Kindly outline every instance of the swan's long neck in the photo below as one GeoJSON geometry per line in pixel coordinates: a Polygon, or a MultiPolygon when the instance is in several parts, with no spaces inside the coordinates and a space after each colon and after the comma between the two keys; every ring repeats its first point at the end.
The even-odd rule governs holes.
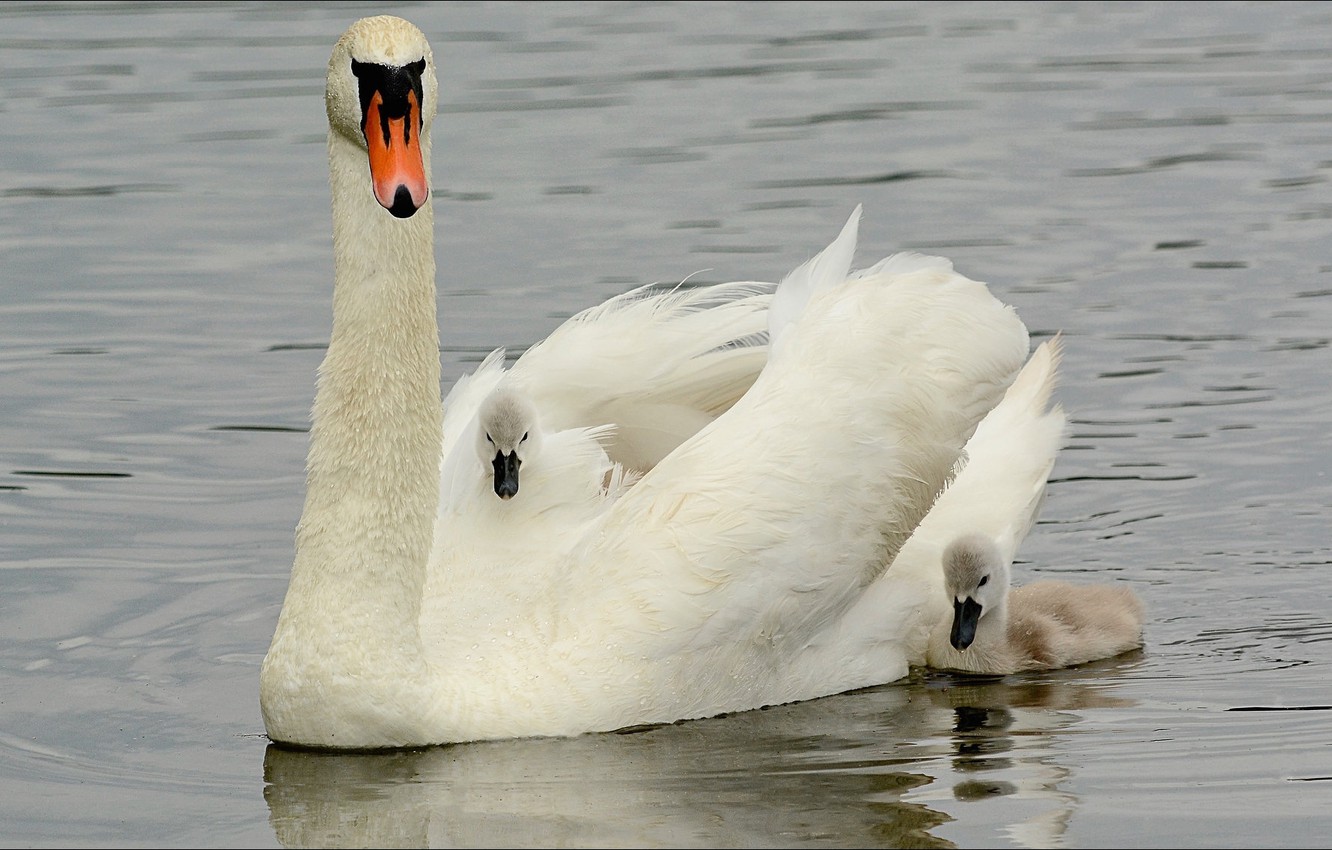
{"type": "Polygon", "coordinates": [[[334,132],[329,141],[335,268],[332,333],[319,373],[307,469],[307,493],[283,618],[303,617],[302,640],[327,642],[328,657],[352,660],[366,669],[352,674],[414,673],[421,662],[418,623],[437,501],[441,430],[440,367],[435,295],[431,205],[426,204],[412,217],[398,220],[374,201],[364,151],[334,132]]]}

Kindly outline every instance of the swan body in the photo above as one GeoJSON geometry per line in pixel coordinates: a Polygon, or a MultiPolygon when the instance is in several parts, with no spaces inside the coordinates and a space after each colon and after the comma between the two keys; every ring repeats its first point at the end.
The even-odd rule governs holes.
{"type": "MultiPolygon", "coordinates": [[[[834,242],[772,290],[756,284],[679,315],[642,294],[572,319],[505,371],[499,357],[454,387],[441,405],[429,186],[429,141],[438,92],[430,47],[418,29],[397,17],[381,16],[355,22],[332,50],[327,91],[335,264],[333,331],[319,377],[312,416],[306,497],[288,589],[260,676],[260,702],[268,737],[279,743],[318,748],[373,749],[528,736],[560,736],[708,716],[815,697],[895,680],[926,651],[907,614],[930,603],[911,570],[894,563],[948,481],[979,421],[997,404],[1027,358],[1028,332],[1012,310],[939,258],[900,254],[852,273],[859,208],[834,242]],[[480,464],[470,432],[485,397],[507,380],[530,394],[553,433],[608,424],[605,464],[638,451],[641,479],[610,497],[599,487],[584,488],[589,498],[527,499],[527,481],[516,499],[466,500],[458,463],[480,464]],[[714,309],[746,317],[695,357],[671,360],[659,340],[688,339],[690,326],[714,331],[714,309]],[[661,333],[622,337],[612,327],[637,308],[679,318],[653,325],[661,333]],[[610,352],[660,364],[643,373],[623,368],[610,352]],[[470,507],[523,508],[540,507],[537,515],[481,514],[470,507]],[[420,160],[396,154],[416,140],[420,160]],[[752,334],[766,335],[769,345],[742,345],[752,334]],[[665,439],[648,438],[664,422],[665,439]]],[[[562,478],[572,488],[594,479],[562,478]]]]}
{"type": "Polygon", "coordinates": [[[991,538],[980,534],[964,534],[946,548],[942,558],[946,589],[955,610],[948,625],[941,624],[931,644],[931,665],[970,673],[997,674],[1066,667],[1117,655],[1141,646],[1142,605],[1129,587],[1121,585],[1077,585],[1060,581],[1043,581],[1009,589],[1010,567],[991,538]]]}

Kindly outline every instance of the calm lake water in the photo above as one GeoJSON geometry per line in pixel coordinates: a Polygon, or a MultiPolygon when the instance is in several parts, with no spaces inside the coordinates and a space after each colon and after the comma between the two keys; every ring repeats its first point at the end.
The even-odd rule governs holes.
{"type": "Polygon", "coordinates": [[[1332,837],[1332,390],[1332,3],[190,3],[0,4],[0,845],[18,846],[1318,847],[1332,837]],[[435,158],[442,357],[449,382],[498,344],[521,350],[577,310],[646,281],[776,279],[830,241],[857,202],[866,205],[858,259],[863,265],[902,248],[943,254],[1017,308],[1036,338],[1066,335],[1061,398],[1074,422],[1041,518],[1020,554],[1016,581],[1049,576],[1131,584],[1149,609],[1143,651],[1078,669],[981,680],[931,673],[854,694],[634,734],[461,746],[383,756],[323,756],[270,749],[257,706],[257,674],[283,598],[302,498],[308,413],[330,321],[332,273],[322,85],[331,44],[353,19],[377,11],[410,17],[433,39],[442,82],[435,158]]]}

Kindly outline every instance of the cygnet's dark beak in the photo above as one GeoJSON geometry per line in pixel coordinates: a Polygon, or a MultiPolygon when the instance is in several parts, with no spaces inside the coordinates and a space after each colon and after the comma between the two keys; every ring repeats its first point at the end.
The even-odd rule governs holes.
{"type": "Polygon", "coordinates": [[[494,473],[494,489],[497,496],[503,500],[508,500],[518,493],[519,485],[519,468],[521,461],[515,452],[506,455],[502,452],[497,452],[493,461],[494,473]]]}
{"type": "Polygon", "coordinates": [[[974,640],[978,621],[983,607],[970,596],[961,601],[954,600],[954,614],[950,637],[950,643],[958,651],[966,650],[974,640]]]}

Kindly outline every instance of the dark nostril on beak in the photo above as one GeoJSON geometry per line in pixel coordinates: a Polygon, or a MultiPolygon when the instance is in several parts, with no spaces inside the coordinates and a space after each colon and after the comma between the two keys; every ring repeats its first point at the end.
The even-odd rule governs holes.
{"type": "Polygon", "coordinates": [[[391,214],[399,218],[409,218],[416,212],[418,208],[413,201],[409,189],[404,185],[399,185],[395,193],[393,204],[388,209],[391,214]]]}

